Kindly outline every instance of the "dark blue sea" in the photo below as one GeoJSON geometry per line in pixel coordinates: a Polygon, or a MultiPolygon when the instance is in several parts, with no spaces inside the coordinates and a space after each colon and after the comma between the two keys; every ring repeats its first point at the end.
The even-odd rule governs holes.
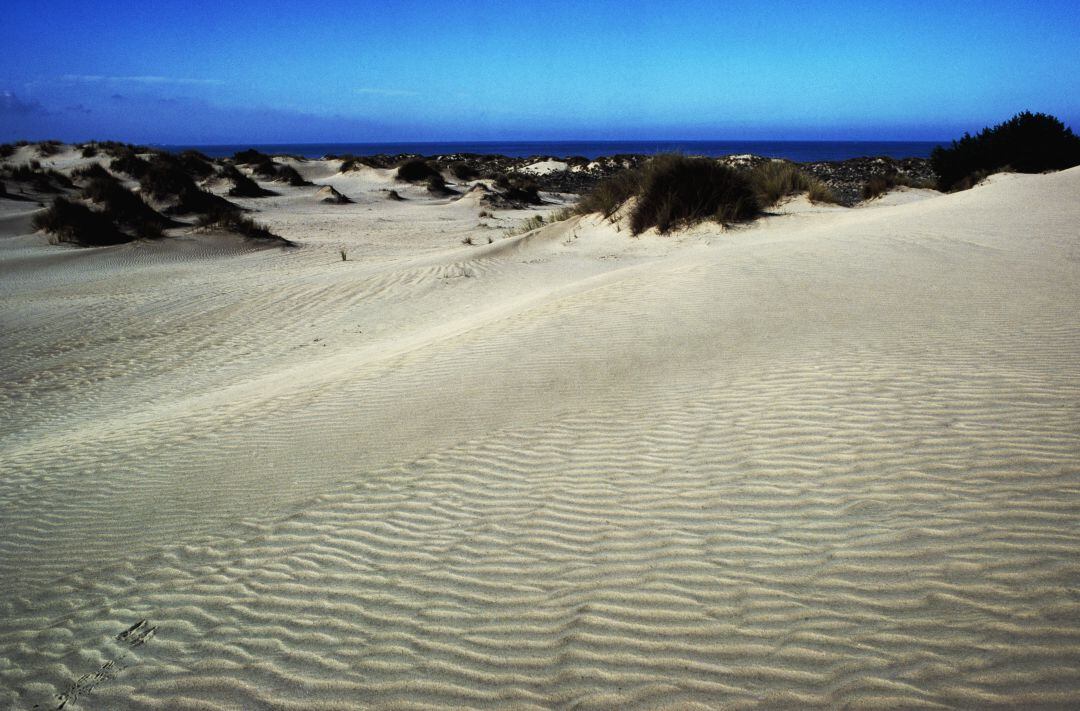
{"type": "Polygon", "coordinates": [[[241,150],[253,148],[265,153],[298,155],[310,158],[344,154],[363,155],[413,153],[428,156],[462,153],[490,154],[514,157],[545,156],[561,157],[580,156],[591,158],[621,154],[649,154],[673,152],[714,157],[735,154],[752,154],[801,162],[841,160],[857,157],[927,158],[934,147],[944,142],[852,141],[709,141],[639,140],[635,141],[545,141],[346,143],[195,145],[191,146],[166,145],[161,147],[173,151],[196,149],[212,157],[230,156],[241,150]]]}

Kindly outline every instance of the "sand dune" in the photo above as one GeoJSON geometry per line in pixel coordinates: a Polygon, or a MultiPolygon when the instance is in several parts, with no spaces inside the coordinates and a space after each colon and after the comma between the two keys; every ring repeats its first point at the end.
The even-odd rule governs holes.
{"type": "Polygon", "coordinates": [[[374,168],[343,174],[314,162],[296,168],[356,200],[354,205],[320,205],[312,188],[281,188],[282,196],[247,202],[275,232],[303,244],[299,250],[253,249],[242,241],[203,235],[94,250],[58,248],[27,232],[26,204],[0,202],[0,521],[0,706],[78,708],[487,708],[1067,707],[1080,700],[1080,168],[1052,175],[997,176],[974,190],[949,196],[901,195],[858,210],[797,208],[730,232],[707,226],[673,237],[638,237],[594,218],[574,218],[524,235],[504,237],[527,210],[478,220],[478,201],[436,199],[406,186],[404,203],[384,199],[393,177],[374,168]]]}

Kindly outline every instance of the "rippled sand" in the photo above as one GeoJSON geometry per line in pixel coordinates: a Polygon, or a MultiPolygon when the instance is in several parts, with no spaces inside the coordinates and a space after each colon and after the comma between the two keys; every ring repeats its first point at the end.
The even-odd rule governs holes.
{"type": "Polygon", "coordinates": [[[322,206],[311,188],[284,188],[282,197],[244,202],[300,250],[258,249],[232,238],[203,235],[92,251],[52,247],[29,231],[25,204],[0,204],[0,706],[70,709],[848,707],[960,708],[1077,706],[1080,693],[1080,169],[1050,175],[997,177],[970,192],[911,201],[912,193],[859,209],[792,209],[745,229],[700,228],[680,236],[632,238],[616,226],[581,217],[508,239],[500,232],[526,212],[479,220],[475,195],[448,202],[405,190],[406,202],[384,200],[391,176],[375,169],[344,176],[319,161],[301,169],[358,201],[354,205],[322,206]]]}

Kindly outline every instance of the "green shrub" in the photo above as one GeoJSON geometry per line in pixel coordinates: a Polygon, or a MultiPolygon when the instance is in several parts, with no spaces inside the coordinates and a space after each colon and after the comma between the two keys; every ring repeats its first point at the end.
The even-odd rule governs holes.
{"type": "MultiPolygon", "coordinates": [[[[953,141],[950,147],[936,147],[931,156],[931,165],[939,177],[938,186],[941,190],[957,189],[963,180],[976,172],[990,173],[999,172],[1008,165],[1016,172],[1031,173],[1069,168],[1080,164],[1080,138],[1054,116],[1040,113],[1023,112],[996,126],[985,128],[975,136],[965,134],[961,139],[953,141]]],[[[974,184],[969,178],[964,184],[974,184]]]]}

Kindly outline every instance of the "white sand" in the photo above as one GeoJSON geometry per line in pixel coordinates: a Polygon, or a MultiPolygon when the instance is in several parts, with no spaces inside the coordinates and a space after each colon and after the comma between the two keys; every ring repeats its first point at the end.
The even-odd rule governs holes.
{"type": "Polygon", "coordinates": [[[1066,707],[1080,702],[1080,169],[1044,176],[1002,176],[966,193],[848,210],[797,209],[727,233],[710,226],[677,236],[631,238],[626,230],[580,217],[519,237],[502,237],[527,211],[478,220],[478,199],[434,199],[419,188],[400,189],[406,202],[385,200],[390,175],[311,163],[297,169],[353,198],[352,205],[322,205],[311,188],[282,188],[279,198],[243,201],[300,250],[257,249],[237,239],[202,235],[95,250],[56,247],[29,232],[27,203],[0,203],[0,707],[55,708],[58,694],[72,693],[67,709],[710,707],[1066,707]],[[149,622],[121,641],[115,635],[144,618],[149,622]]]}
{"type": "Polygon", "coordinates": [[[568,168],[568,163],[562,161],[550,160],[533,163],[522,168],[520,172],[536,175],[545,175],[557,172],[565,172],[568,168]]]}

